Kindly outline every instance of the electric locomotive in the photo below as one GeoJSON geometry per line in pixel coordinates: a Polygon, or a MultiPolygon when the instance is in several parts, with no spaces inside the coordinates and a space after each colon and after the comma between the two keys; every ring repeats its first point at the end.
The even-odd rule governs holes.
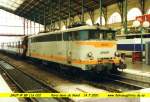
{"type": "Polygon", "coordinates": [[[104,71],[108,71],[127,68],[126,67],[126,65],[118,55],[117,50],[117,43],[115,37],[115,32],[117,31],[107,28],[105,28],[97,26],[91,26],[85,25],[87,26],[83,26],[67,29],[67,30],[44,33],[41,33],[37,35],[29,36],[24,38],[22,43],[23,55],[27,57],[39,59],[45,61],[52,62],[56,63],[61,66],[66,66],[69,68],[76,68],[81,70],[90,71],[94,71],[99,72],[104,71]]]}
{"type": "Polygon", "coordinates": [[[96,26],[81,26],[79,27],[71,28],[63,31],[59,31],[41,34],[28,37],[28,49],[26,55],[27,56],[43,60],[54,62],[63,65],[70,66],[84,70],[94,70],[99,71],[116,69],[118,68],[123,69],[126,67],[125,65],[120,58],[116,56],[117,52],[117,46],[115,38],[115,30],[100,27],[96,26]]]}

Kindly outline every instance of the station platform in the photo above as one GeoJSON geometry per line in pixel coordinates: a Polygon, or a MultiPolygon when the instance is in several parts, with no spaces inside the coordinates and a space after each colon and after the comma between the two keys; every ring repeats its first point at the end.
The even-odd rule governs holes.
{"type": "MultiPolygon", "coordinates": [[[[1,74],[0,77],[0,93],[12,93],[12,91],[6,82],[3,78],[1,74]]],[[[0,96],[0,102],[18,102],[20,101],[16,98],[1,98],[0,96]]]]}
{"type": "Polygon", "coordinates": [[[143,62],[135,62],[133,63],[131,58],[126,58],[125,61],[127,64],[127,70],[126,68],[123,72],[132,74],[146,77],[150,77],[150,65],[145,64],[144,60],[143,62]]]}

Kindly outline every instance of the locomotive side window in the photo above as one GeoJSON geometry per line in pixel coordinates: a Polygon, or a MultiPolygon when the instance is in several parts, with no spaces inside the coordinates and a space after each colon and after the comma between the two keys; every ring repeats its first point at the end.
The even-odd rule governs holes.
{"type": "Polygon", "coordinates": [[[68,33],[64,32],[66,33],[63,33],[63,39],[64,41],[68,41],[69,40],[69,36],[68,33]]]}
{"type": "Polygon", "coordinates": [[[51,34],[49,35],[45,35],[32,38],[31,39],[32,44],[34,42],[43,42],[56,41],[62,41],[62,34],[51,34]]]}
{"type": "Polygon", "coordinates": [[[79,40],[88,40],[88,32],[89,34],[88,30],[83,30],[79,31],[78,37],[79,35],[79,40]]]}
{"type": "Polygon", "coordinates": [[[52,41],[56,41],[57,39],[57,35],[56,34],[52,34],[50,35],[46,35],[45,38],[47,38],[45,42],[52,41]]]}
{"type": "Polygon", "coordinates": [[[68,41],[78,41],[82,40],[80,41],[89,40],[115,40],[115,31],[107,30],[100,30],[94,29],[96,30],[92,30],[88,29],[90,30],[83,30],[75,31],[65,32],[61,34],[61,33],[56,34],[52,34],[40,36],[35,37],[31,38],[31,43],[38,42],[42,42],[57,41],[63,41],[61,40],[68,41]],[[63,38],[62,36],[63,34],[63,38]]]}
{"type": "Polygon", "coordinates": [[[70,42],[73,38],[72,35],[72,32],[68,32],[67,35],[68,33],[68,38],[70,42]]]}
{"type": "Polygon", "coordinates": [[[74,39],[72,33],[73,32],[67,32],[68,41],[72,41],[74,39]]]}
{"type": "Polygon", "coordinates": [[[71,35],[71,40],[74,41],[79,40],[79,36],[78,31],[74,31],[70,33],[71,35]]]}
{"type": "Polygon", "coordinates": [[[106,34],[104,30],[103,33],[103,40],[107,40],[108,35],[107,32],[106,34]]]}
{"type": "Polygon", "coordinates": [[[62,34],[56,34],[56,40],[58,41],[62,41],[62,34]]]}
{"type": "Polygon", "coordinates": [[[63,35],[63,40],[66,41],[74,41],[79,39],[78,35],[78,31],[74,31],[72,32],[65,32],[63,35]]]}

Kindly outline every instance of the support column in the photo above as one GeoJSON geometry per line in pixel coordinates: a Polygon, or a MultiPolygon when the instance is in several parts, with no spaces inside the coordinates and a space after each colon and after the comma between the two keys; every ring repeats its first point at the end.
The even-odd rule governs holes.
{"type": "Polygon", "coordinates": [[[40,31],[40,15],[39,17],[39,33],[40,31]]]}
{"type": "MultiPolygon", "coordinates": [[[[145,13],[145,0],[139,0],[140,5],[141,7],[142,15],[146,14],[145,13]]],[[[144,48],[143,43],[143,35],[141,31],[141,61],[143,61],[143,52],[144,48]]],[[[142,29],[143,29],[143,28],[142,27],[142,29]]]]}
{"type": "Polygon", "coordinates": [[[27,21],[27,36],[28,34],[28,19],[27,21]]]}
{"type": "Polygon", "coordinates": [[[25,26],[25,18],[23,18],[23,32],[25,36],[25,29],[26,31],[25,26]]]}
{"type": "Polygon", "coordinates": [[[68,27],[67,22],[67,20],[65,20],[63,21],[65,26],[66,26],[66,29],[68,27]]]}
{"type": "Polygon", "coordinates": [[[124,6],[123,2],[124,3],[123,1],[120,1],[116,4],[118,4],[118,6],[121,16],[121,22],[123,26],[124,22],[123,18],[124,19],[123,15],[124,17],[124,14],[123,9],[124,11],[123,4],[124,6]]]}
{"type": "Polygon", "coordinates": [[[145,14],[145,0],[140,0],[139,2],[141,6],[141,10],[143,15],[145,14]]]}
{"type": "Polygon", "coordinates": [[[71,0],[69,0],[69,5],[68,10],[69,8],[69,14],[68,12],[69,16],[68,14],[69,18],[69,27],[71,23],[70,24],[71,20],[71,0]]]}
{"type": "Polygon", "coordinates": [[[124,5],[123,9],[124,7],[123,13],[124,11],[124,17],[123,15],[124,19],[123,18],[124,25],[124,33],[127,34],[127,12],[128,4],[128,0],[124,0],[124,5]]]}
{"type": "Polygon", "coordinates": [[[94,24],[94,10],[90,11],[89,10],[89,15],[91,19],[92,23],[93,26],[94,24]]]}
{"type": "Polygon", "coordinates": [[[53,0],[50,0],[50,4],[51,14],[49,15],[51,15],[50,19],[51,17],[50,29],[52,32],[52,19],[53,15],[52,17],[53,12],[52,1],[53,0]]]}
{"type": "Polygon", "coordinates": [[[43,23],[44,25],[44,31],[46,31],[46,11],[44,6],[44,17],[43,15],[44,19],[43,23]]]}
{"type": "Polygon", "coordinates": [[[30,34],[32,34],[32,30],[31,19],[30,22],[30,34]]]}
{"type": "Polygon", "coordinates": [[[107,19],[108,21],[107,12],[107,6],[105,6],[104,8],[103,6],[103,11],[105,22],[105,26],[107,26],[107,19]]]}
{"type": "Polygon", "coordinates": [[[51,18],[51,5],[50,7],[51,3],[51,0],[47,0],[49,1],[48,5],[49,3],[48,10],[48,17],[47,21],[49,26],[48,25],[49,32],[51,29],[51,24],[50,26],[51,22],[51,19],[48,18],[51,18]]]}
{"type": "Polygon", "coordinates": [[[61,0],[59,0],[59,30],[61,30],[61,0]]]}
{"type": "Polygon", "coordinates": [[[34,35],[35,33],[35,16],[34,18],[34,35]]]}
{"type": "Polygon", "coordinates": [[[100,25],[101,27],[102,25],[102,16],[103,12],[102,8],[103,0],[99,0],[99,7],[100,19],[100,23],[99,21],[100,25]]]}
{"type": "Polygon", "coordinates": [[[84,22],[84,0],[82,0],[82,16],[81,21],[84,22]]]}

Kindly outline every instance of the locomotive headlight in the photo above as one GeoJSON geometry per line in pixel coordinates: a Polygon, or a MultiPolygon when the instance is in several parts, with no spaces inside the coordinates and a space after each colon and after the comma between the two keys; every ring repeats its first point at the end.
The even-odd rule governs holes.
{"type": "Polygon", "coordinates": [[[89,57],[93,57],[93,53],[91,52],[90,52],[86,55],[89,57]]]}

